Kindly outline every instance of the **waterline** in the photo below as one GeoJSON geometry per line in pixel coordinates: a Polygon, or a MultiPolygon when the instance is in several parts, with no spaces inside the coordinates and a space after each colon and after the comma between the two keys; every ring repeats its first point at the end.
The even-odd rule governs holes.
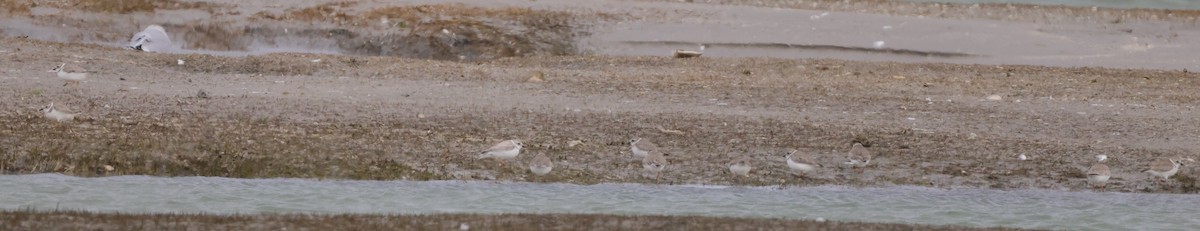
{"type": "Polygon", "coordinates": [[[1069,192],[1038,190],[935,189],[909,186],[866,188],[828,186],[795,188],[702,186],[674,186],[623,184],[586,185],[443,181],[416,182],[410,181],[319,181],[304,179],[239,179],[208,177],[185,177],[171,178],[136,176],[80,178],[54,174],[0,176],[0,209],[75,210],[144,213],[199,213],[222,214],[297,213],[339,214],[344,213],[377,214],[484,213],[574,213],[687,215],[803,219],[825,218],[830,220],[991,227],[996,226],[1053,229],[1090,230],[1127,230],[1131,229],[1178,230],[1199,226],[1200,196],[1192,195],[1069,192]]]}

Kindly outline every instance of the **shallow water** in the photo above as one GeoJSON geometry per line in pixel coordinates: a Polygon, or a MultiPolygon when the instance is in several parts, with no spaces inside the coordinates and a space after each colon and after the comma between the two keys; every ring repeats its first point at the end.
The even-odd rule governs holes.
{"type": "Polygon", "coordinates": [[[1046,5],[1059,5],[1089,7],[1090,6],[1116,8],[1135,8],[1158,9],[1200,9],[1200,1],[1194,0],[906,0],[914,2],[935,2],[958,3],[965,3],[969,4],[976,3],[1016,3],[1046,5]]]}
{"type": "Polygon", "coordinates": [[[513,182],[409,181],[319,181],[304,179],[241,179],[206,177],[184,177],[172,178],[133,176],[82,178],[54,174],[0,175],[0,209],[76,210],[151,213],[208,213],[217,214],[294,213],[364,213],[387,214],[462,213],[584,213],[689,215],[810,219],[822,217],[830,220],[959,225],[985,227],[995,226],[1081,230],[1183,230],[1200,227],[1200,195],[1184,195],[1072,192],[1037,190],[1006,191],[975,189],[937,189],[907,186],[872,188],[853,188],[830,186],[796,188],[703,186],[693,185],[674,186],[621,184],[582,185],[517,183],[513,182]]]}

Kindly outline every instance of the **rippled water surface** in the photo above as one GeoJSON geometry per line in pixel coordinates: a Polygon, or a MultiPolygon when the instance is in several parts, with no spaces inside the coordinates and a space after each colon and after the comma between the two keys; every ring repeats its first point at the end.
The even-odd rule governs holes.
{"type": "Polygon", "coordinates": [[[815,219],[934,224],[947,224],[990,227],[995,226],[1080,230],[1186,230],[1200,227],[1200,195],[1182,195],[1070,192],[1038,190],[1005,191],[976,189],[936,189],[917,187],[854,188],[830,186],[800,188],[700,186],[667,186],[624,184],[585,185],[443,181],[425,182],[401,181],[319,181],[304,179],[240,179],[205,177],[168,178],[139,176],[80,178],[54,174],[0,176],[0,209],[64,209],[97,211],[241,214],[266,213],[370,213],[403,214],[434,213],[584,213],[689,215],[815,219]]]}

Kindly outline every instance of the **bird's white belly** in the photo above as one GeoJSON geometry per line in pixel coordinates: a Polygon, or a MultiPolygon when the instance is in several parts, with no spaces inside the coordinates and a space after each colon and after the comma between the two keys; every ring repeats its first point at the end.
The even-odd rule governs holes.
{"type": "Polygon", "coordinates": [[[87,73],[76,73],[62,72],[58,72],[57,76],[62,79],[76,81],[80,81],[86,79],[87,75],[87,73]]]}
{"type": "Polygon", "coordinates": [[[743,176],[748,175],[751,168],[750,166],[742,165],[731,165],[729,168],[730,172],[734,174],[743,176]]]}
{"type": "Polygon", "coordinates": [[[1176,167],[1170,170],[1166,171],[1156,171],[1150,170],[1144,171],[1154,176],[1162,177],[1162,178],[1166,179],[1173,175],[1178,171],[1178,167],[1176,165],[1176,167]]]}
{"type": "Polygon", "coordinates": [[[1101,175],[1088,175],[1088,181],[1092,183],[1103,183],[1107,181],[1110,177],[1111,176],[1101,175]]]}
{"type": "Polygon", "coordinates": [[[660,171],[664,169],[665,167],[664,165],[648,164],[643,164],[644,169],[652,171],[660,171]]]}
{"type": "Polygon", "coordinates": [[[517,157],[519,153],[520,149],[511,149],[513,150],[491,152],[491,155],[496,158],[507,159],[512,159],[517,157]]]}
{"type": "Polygon", "coordinates": [[[544,175],[549,173],[552,169],[552,167],[550,166],[545,166],[539,167],[535,166],[531,166],[530,168],[531,172],[532,172],[537,175],[544,175]]]}
{"type": "Polygon", "coordinates": [[[45,114],[45,117],[56,121],[63,122],[61,121],[73,120],[74,116],[73,114],[69,114],[57,111],[53,111],[53,112],[45,114]]]}
{"type": "Polygon", "coordinates": [[[813,170],[816,168],[812,165],[795,162],[789,159],[787,162],[789,168],[793,170],[793,171],[808,172],[813,170]]]}
{"type": "Polygon", "coordinates": [[[632,156],[636,158],[643,158],[648,155],[648,152],[649,151],[640,149],[635,146],[631,147],[632,156]]]}

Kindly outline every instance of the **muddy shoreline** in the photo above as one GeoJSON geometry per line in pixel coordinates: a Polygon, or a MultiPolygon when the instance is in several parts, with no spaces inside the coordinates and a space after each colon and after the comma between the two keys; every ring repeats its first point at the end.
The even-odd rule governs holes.
{"type": "Polygon", "coordinates": [[[9,54],[5,96],[3,170],[8,173],[58,172],[83,176],[126,174],[169,176],[284,177],[371,179],[439,179],[528,180],[526,169],[510,165],[500,169],[490,160],[474,160],[474,153],[504,139],[523,139],[527,146],[521,164],[535,152],[544,152],[559,164],[550,181],[579,183],[632,182],[653,183],[628,154],[627,139],[649,137],[675,154],[662,183],[770,185],[878,185],[899,184],[950,187],[1085,189],[1082,173],[1096,153],[1108,153],[1116,173],[1111,191],[1195,193],[1193,171],[1185,167],[1178,184],[1159,187],[1137,170],[1154,158],[1190,154],[1186,145],[1160,138],[1169,133],[1186,140],[1193,129],[1185,122],[1194,96],[1181,89],[1198,80],[1193,73],[1092,68],[1072,69],[1026,66],[996,67],[948,64],[900,64],[832,60],[720,59],[677,60],[665,57],[544,57],[504,59],[475,63],[303,54],[282,54],[248,57],[227,57],[135,53],[112,48],[9,39],[3,49],[46,54],[31,58],[9,54]],[[97,77],[80,89],[61,88],[61,83],[27,66],[47,66],[72,55],[52,51],[66,45],[83,54],[112,53],[104,58],[83,58],[83,64],[98,68],[97,77]],[[792,177],[783,166],[782,153],[793,148],[813,154],[828,167],[806,178],[792,177]],[[841,166],[842,155],[852,142],[863,142],[877,153],[877,164],[860,176],[841,166]],[[61,123],[45,120],[34,110],[51,101],[82,113],[78,122],[61,123]],[[748,154],[757,166],[750,180],[738,180],[724,171],[724,163],[748,154]],[[536,71],[544,74],[546,82],[526,82],[536,71]],[[999,102],[983,99],[994,93],[1008,99],[999,102]],[[1033,156],[1034,161],[1017,161],[1018,154],[1033,156]],[[568,147],[570,141],[583,141],[582,145],[568,147]],[[190,63],[181,67],[174,62],[181,59],[190,63]],[[203,89],[209,98],[196,97],[203,89]]]}
{"type": "MultiPolygon", "coordinates": [[[[612,183],[760,185],[907,185],[1009,189],[1036,188],[1076,191],[1087,190],[1084,172],[1096,154],[1107,154],[1114,173],[1107,190],[1119,192],[1196,194],[1200,190],[1198,166],[1185,166],[1169,185],[1157,185],[1142,171],[1155,158],[1182,156],[1200,159],[1200,123],[1193,86],[1200,85],[1200,74],[1185,69],[1125,68],[974,64],[962,57],[941,57],[959,63],[852,60],[811,58],[715,57],[676,59],[665,56],[599,55],[572,41],[614,25],[687,21],[712,13],[717,5],[637,2],[660,7],[571,4],[506,1],[485,4],[435,5],[389,8],[379,14],[417,14],[424,18],[394,17],[385,22],[338,13],[371,9],[371,4],[348,5],[312,0],[281,10],[268,10],[279,1],[168,5],[159,9],[111,8],[84,9],[92,21],[62,16],[71,5],[45,4],[31,10],[9,5],[0,41],[0,174],[55,172],[79,176],[137,175],[260,178],[284,177],[393,180],[531,180],[524,164],[536,153],[546,153],[557,165],[546,181],[583,184],[612,183]],[[415,56],[379,56],[291,53],[225,55],[140,53],[111,45],[156,19],[176,30],[206,29],[188,39],[195,48],[220,49],[247,47],[249,54],[261,43],[204,43],[241,32],[273,38],[284,28],[319,28],[292,33],[333,34],[340,25],[356,33],[383,27],[409,30],[391,37],[360,37],[363,54],[410,53],[415,56]],[[673,154],[660,182],[646,176],[638,161],[629,157],[629,138],[650,138],[673,154]],[[521,139],[528,146],[516,163],[500,167],[490,160],[475,160],[475,153],[505,139],[521,139]],[[228,30],[189,23],[187,18],[208,13],[229,20],[255,16],[272,30],[228,30]],[[787,172],[782,155],[791,148],[812,154],[826,166],[802,179],[787,172]],[[843,155],[853,142],[864,143],[879,156],[861,175],[843,166],[843,155]],[[77,88],[66,87],[47,70],[65,62],[94,72],[77,88]],[[76,121],[61,124],[42,118],[37,109],[53,102],[80,114],[76,121]],[[743,155],[751,158],[755,168],[748,180],[731,177],[724,164],[743,155]],[[60,24],[69,29],[42,34],[27,34],[60,24]],[[512,14],[541,14],[538,21],[521,21],[512,14]],[[532,37],[515,36],[521,30],[551,31],[532,37]],[[184,13],[177,19],[165,19],[164,12],[184,13]]],[[[1038,7],[1074,12],[1064,18],[1036,19],[1065,31],[1085,31],[1062,37],[1081,40],[1092,35],[1146,36],[1144,41],[1163,41],[1165,48],[1134,44],[1122,53],[1193,49],[1169,33],[1190,33],[1187,28],[1124,32],[1109,17],[1143,20],[1131,23],[1189,23],[1195,20],[1190,11],[1117,10],[1038,7]]],[[[904,3],[916,6],[989,11],[1007,14],[1041,14],[1007,6],[969,6],[904,3]]],[[[97,217],[121,215],[33,213],[31,220],[66,216],[97,217]]],[[[829,9],[885,14],[859,3],[829,9]]],[[[1022,21],[963,13],[938,17],[1022,21]]],[[[659,217],[645,222],[690,223],[659,217]]],[[[1117,56],[1112,63],[1143,58],[1117,56]]],[[[284,41],[311,47],[314,41],[284,41]]],[[[757,12],[743,5],[729,8],[757,12]]]]}

